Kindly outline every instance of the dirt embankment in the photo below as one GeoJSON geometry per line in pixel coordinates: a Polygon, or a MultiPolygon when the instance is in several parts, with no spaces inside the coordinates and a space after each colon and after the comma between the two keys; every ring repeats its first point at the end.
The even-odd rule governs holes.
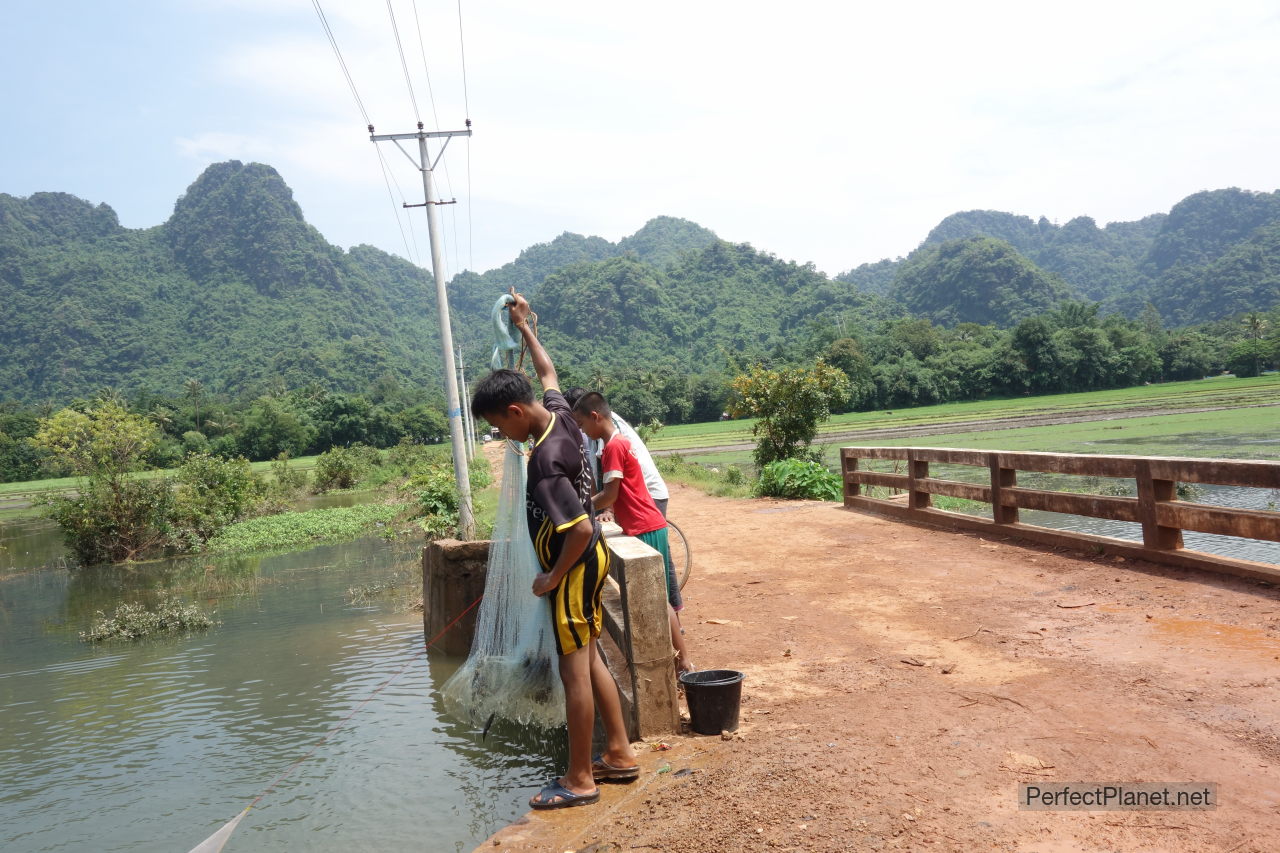
{"type": "Polygon", "coordinates": [[[532,817],[486,841],[481,850],[844,851],[848,850],[1155,851],[1269,852],[1280,847],[1280,595],[1275,588],[1229,578],[1050,551],[971,535],[938,532],[856,514],[830,504],[726,500],[677,487],[670,510],[694,545],[696,561],[685,616],[691,650],[700,667],[741,669],[747,674],[739,737],[672,736],[670,750],[645,754],[643,779],[634,785],[607,787],[599,805],[532,817]],[[1020,811],[1016,800],[1019,783],[1216,782],[1220,807],[1211,811],[1020,811]]]}

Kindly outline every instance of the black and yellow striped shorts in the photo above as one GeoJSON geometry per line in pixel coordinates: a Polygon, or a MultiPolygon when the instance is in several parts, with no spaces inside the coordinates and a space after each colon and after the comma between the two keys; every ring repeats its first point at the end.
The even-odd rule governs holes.
{"type": "Polygon", "coordinates": [[[557,651],[561,655],[572,653],[599,636],[602,626],[603,613],[601,603],[601,595],[610,567],[610,554],[602,536],[586,553],[583,560],[568,571],[557,588],[548,597],[550,605],[557,651]]]}

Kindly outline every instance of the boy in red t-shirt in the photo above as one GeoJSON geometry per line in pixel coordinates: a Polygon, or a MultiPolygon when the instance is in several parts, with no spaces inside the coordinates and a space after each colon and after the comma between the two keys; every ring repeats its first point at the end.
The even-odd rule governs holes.
{"type": "Polygon", "coordinates": [[[601,490],[591,498],[596,511],[612,508],[617,522],[625,535],[634,536],[652,547],[662,555],[666,573],[672,643],[677,655],[677,669],[682,672],[692,670],[676,611],[683,607],[679,585],[675,578],[669,550],[666,520],[655,504],[647,488],[639,462],[628,439],[619,432],[611,417],[611,409],[600,392],[588,392],[580,397],[573,408],[573,415],[582,431],[591,439],[604,441],[601,463],[601,490]]]}

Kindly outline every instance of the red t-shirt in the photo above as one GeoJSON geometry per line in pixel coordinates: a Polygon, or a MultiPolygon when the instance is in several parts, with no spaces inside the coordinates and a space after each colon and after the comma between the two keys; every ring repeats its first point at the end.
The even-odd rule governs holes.
{"type": "Polygon", "coordinates": [[[626,535],[634,536],[667,527],[667,523],[649,493],[638,460],[630,443],[620,432],[615,432],[612,438],[604,445],[601,464],[603,482],[607,484],[616,478],[621,480],[619,494],[612,508],[618,524],[626,535]]]}

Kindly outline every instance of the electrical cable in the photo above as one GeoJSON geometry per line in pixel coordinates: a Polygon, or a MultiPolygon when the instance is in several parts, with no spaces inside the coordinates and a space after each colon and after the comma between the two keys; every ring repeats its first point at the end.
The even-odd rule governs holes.
{"type": "MultiPolygon", "coordinates": [[[[469,268],[475,270],[474,255],[472,208],[471,157],[471,140],[469,135],[466,139],[466,160],[467,182],[466,196],[469,257],[469,268]]],[[[465,52],[465,43],[462,18],[462,0],[457,0],[460,50],[466,125],[471,128],[465,52]]]]}
{"type": "Polygon", "coordinates": [[[318,0],[311,0],[325,31],[357,106],[365,121],[366,125],[371,125],[370,119],[339,48],[330,26],[318,0]]]}
{"type": "Polygon", "coordinates": [[[463,34],[462,13],[462,7],[461,0],[457,0],[459,34],[464,100],[465,117],[469,122],[470,116],[465,53],[465,43],[463,34]]]}
{"type": "Polygon", "coordinates": [[[386,0],[386,5],[390,20],[405,79],[415,116],[415,120],[421,125],[421,117],[401,41],[392,5],[390,0],[386,0]]]}
{"type": "MultiPolygon", "coordinates": [[[[421,57],[431,106],[432,114],[436,130],[440,130],[441,126],[438,115],[430,73],[425,51],[425,44],[422,34],[417,6],[417,0],[413,0],[413,8],[415,20],[415,25],[418,37],[421,57]]],[[[455,197],[447,164],[445,162],[443,169],[448,193],[451,198],[455,197]]]]}
{"type": "MultiPolygon", "coordinates": [[[[375,144],[374,148],[379,160],[383,178],[402,239],[406,249],[406,254],[417,266],[421,266],[420,261],[420,256],[414,231],[410,221],[409,236],[413,243],[413,249],[410,253],[408,238],[406,239],[404,226],[401,220],[400,212],[401,208],[397,208],[391,189],[391,181],[394,181],[394,174],[390,173],[390,180],[388,179],[389,169],[381,152],[381,148],[375,144]]],[[[396,181],[396,189],[400,193],[403,205],[404,195],[396,181]]]]}
{"type": "Polygon", "coordinates": [[[413,8],[422,61],[428,89],[429,98],[436,130],[440,130],[440,125],[425,51],[425,47],[421,29],[417,6],[417,0],[413,0],[413,8]]]}

